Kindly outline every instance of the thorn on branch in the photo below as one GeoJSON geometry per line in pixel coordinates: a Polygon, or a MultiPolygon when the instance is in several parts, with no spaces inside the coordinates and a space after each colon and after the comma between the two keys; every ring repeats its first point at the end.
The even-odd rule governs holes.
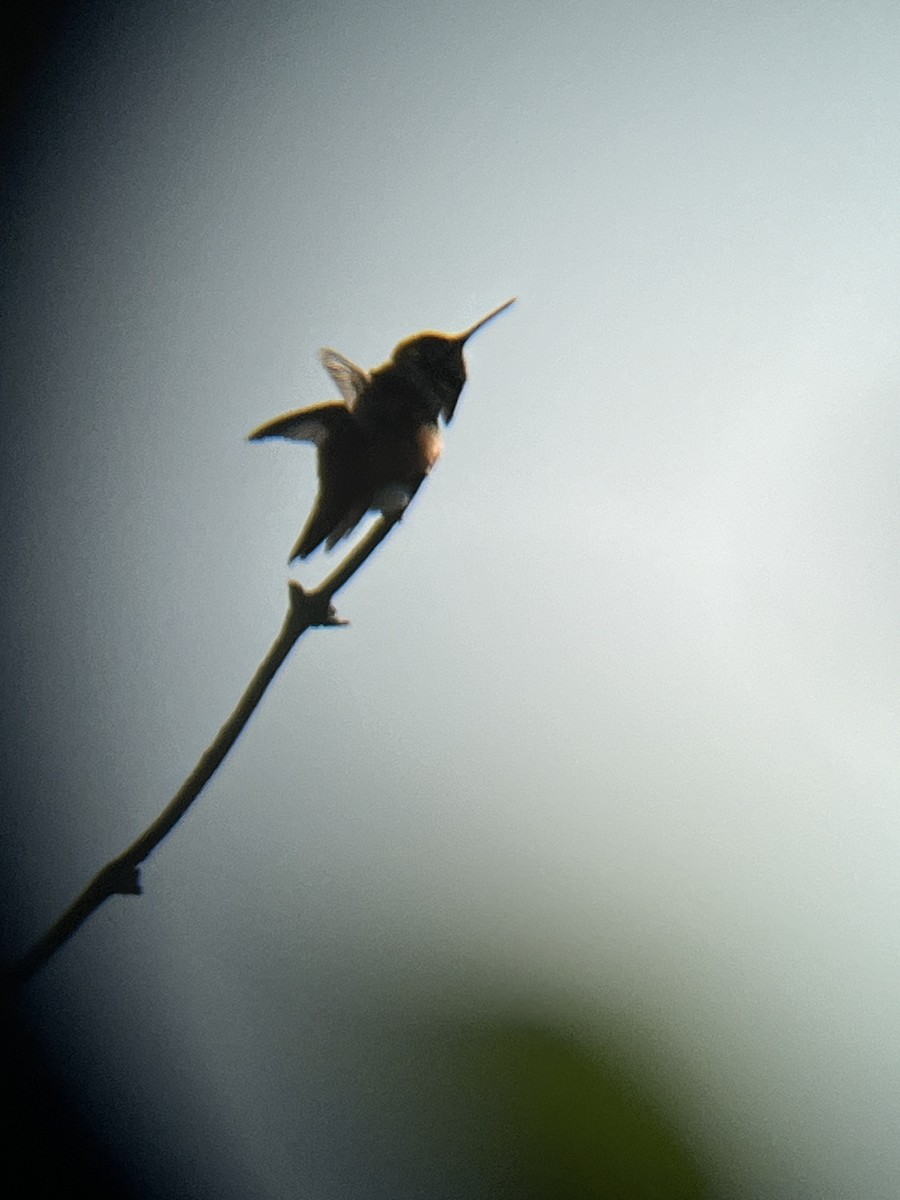
{"type": "Polygon", "coordinates": [[[111,892],[115,894],[128,895],[143,895],[139,866],[129,861],[120,861],[112,864],[110,875],[111,892]]]}
{"type": "Polygon", "coordinates": [[[108,864],[98,874],[89,889],[99,904],[113,895],[142,895],[139,864],[131,856],[126,854],[108,864]]]}
{"type": "Polygon", "coordinates": [[[327,595],[320,592],[307,592],[297,581],[291,580],[289,584],[289,597],[293,622],[300,627],[322,626],[345,626],[350,624],[349,620],[340,617],[327,595]]]}

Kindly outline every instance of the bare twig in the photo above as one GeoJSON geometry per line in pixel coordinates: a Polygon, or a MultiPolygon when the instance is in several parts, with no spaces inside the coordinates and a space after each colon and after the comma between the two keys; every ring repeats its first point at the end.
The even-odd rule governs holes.
{"type": "Polygon", "coordinates": [[[7,981],[14,986],[21,984],[36,972],[108,898],[114,895],[138,895],[142,892],[139,868],[184,815],[223,761],[243,730],[266,690],[299,638],[311,627],[344,625],[349,623],[338,617],[331,602],[334,596],[352,577],[389,533],[400,516],[382,517],[339,566],[313,591],[307,592],[295,581],[289,582],[289,605],[282,628],[234,710],[182,786],[156,820],[120,855],[107,864],[46,933],[12,966],[7,981]]]}

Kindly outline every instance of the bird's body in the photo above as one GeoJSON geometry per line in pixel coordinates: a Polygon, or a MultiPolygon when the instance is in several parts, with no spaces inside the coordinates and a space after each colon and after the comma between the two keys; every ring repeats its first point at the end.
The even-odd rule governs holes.
{"type": "Polygon", "coordinates": [[[442,441],[439,418],[449,423],[466,380],[463,345],[470,335],[512,303],[512,299],[459,336],[424,332],[397,345],[391,360],[369,373],[331,349],[322,350],[320,359],[342,395],[344,400],[294,411],[265,424],[249,435],[251,441],[275,437],[314,442],[318,450],[319,493],[311,513],[289,559],[307,558],[323,541],[328,549],[350,534],[369,509],[395,515],[404,509],[440,456],[442,441]]]}

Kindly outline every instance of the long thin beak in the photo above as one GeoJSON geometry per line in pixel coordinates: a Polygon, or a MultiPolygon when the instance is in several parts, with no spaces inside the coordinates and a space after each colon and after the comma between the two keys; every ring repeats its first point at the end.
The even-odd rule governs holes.
{"type": "Polygon", "coordinates": [[[513,297],[493,310],[467,330],[457,336],[456,340],[464,343],[476,332],[498,315],[515,303],[516,297],[513,297]]]}

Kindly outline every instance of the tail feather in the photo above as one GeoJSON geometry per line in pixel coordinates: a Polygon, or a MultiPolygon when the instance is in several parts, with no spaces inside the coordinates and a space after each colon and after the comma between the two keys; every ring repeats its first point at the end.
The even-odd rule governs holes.
{"type": "Polygon", "coordinates": [[[328,511],[320,495],[307,521],[290,554],[289,563],[293,563],[296,559],[305,559],[324,541],[334,523],[334,515],[328,511]]]}

